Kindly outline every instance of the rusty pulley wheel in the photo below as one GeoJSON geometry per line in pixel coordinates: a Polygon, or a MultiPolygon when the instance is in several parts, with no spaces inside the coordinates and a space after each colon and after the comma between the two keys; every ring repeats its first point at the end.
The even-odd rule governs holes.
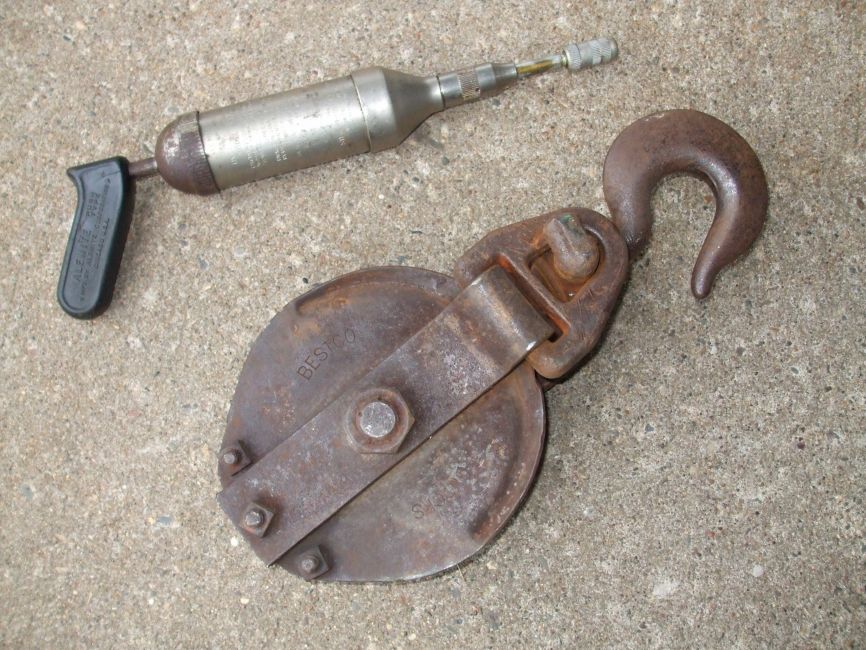
{"type": "MultiPolygon", "coordinates": [[[[421,577],[454,565],[480,549],[503,525],[527,491],[540,458],[544,434],[544,405],[541,390],[530,367],[523,365],[451,421],[428,442],[363,491],[277,562],[282,566],[307,578],[319,573],[332,580],[388,580],[421,577]]],[[[328,283],[295,300],[279,313],[257,340],[244,367],[232,405],[224,445],[228,450],[240,444],[244,453],[256,458],[268,455],[289,433],[298,429],[350,387],[361,376],[440,312],[460,290],[454,281],[440,274],[411,268],[388,268],[355,272],[328,283]]],[[[316,475],[298,487],[312,503],[341,476],[316,475]]],[[[227,486],[236,467],[221,462],[221,478],[227,486]]],[[[360,465],[379,456],[360,449],[355,454],[360,465]]],[[[371,396],[370,404],[384,404],[382,396],[371,396]]],[[[375,406],[370,418],[376,425],[375,406]]],[[[384,437],[369,436],[372,443],[384,437]]]]}
{"type": "Polygon", "coordinates": [[[627,251],[614,226],[596,212],[577,210],[552,213],[491,234],[459,261],[455,279],[426,270],[402,267],[361,270],[325,284],[288,304],[258,337],[244,366],[230,410],[220,461],[221,504],[261,558],[310,580],[377,581],[420,578],[452,567],[477,552],[503,528],[530,488],[541,457],[545,432],[545,408],[537,371],[565,372],[595,341],[584,323],[571,323],[569,303],[597,310],[599,334],[625,277],[627,251]],[[596,253],[581,278],[558,279],[555,261],[572,260],[568,274],[580,273],[586,246],[576,245],[573,253],[551,253],[548,237],[565,247],[583,238],[596,253]],[[559,302],[558,295],[566,301],[549,314],[538,304],[559,302]],[[509,250],[495,261],[490,254],[508,245],[509,250]]]}
{"type": "Polygon", "coordinates": [[[220,505],[263,562],[279,565],[304,578],[343,581],[383,581],[421,578],[450,568],[477,552],[501,530],[528,492],[541,457],[546,426],[542,387],[569,375],[600,340],[625,281],[630,257],[648,237],[651,221],[649,198],[660,177],[677,170],[699,172],[712,184],[720,206],[706,245],[699,257],[695,296],[705,298],[717,272],[745,251],[760,231],[766,209],[766,184],[756,155],[730,127],[694,110],[658,114],[627,129],[612,149],[605,168],[605,189],[615,220],[583,208],[561,210],[492,231],[456,261],[453,277],[405,267],[364,270],[338,278],[291,302],[276,316],[254,344],[239,379],[220,456],[220,505]]]}

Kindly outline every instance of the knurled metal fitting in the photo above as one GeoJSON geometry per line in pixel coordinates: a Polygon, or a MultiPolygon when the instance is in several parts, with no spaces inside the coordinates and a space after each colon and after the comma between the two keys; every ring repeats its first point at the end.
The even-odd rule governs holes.
{"type": "Polygon", "coordinates": [[[618,46],[615,40],[606,38],[601,38],[565,46],[566,67],[572,72],[610,62],[618,56],[618,46]]]}

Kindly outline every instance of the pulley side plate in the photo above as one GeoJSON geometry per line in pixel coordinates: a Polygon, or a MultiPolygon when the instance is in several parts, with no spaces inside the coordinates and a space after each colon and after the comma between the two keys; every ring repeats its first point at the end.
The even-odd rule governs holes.
{"type": "MultiPolygon", "coordinates": [[[[324,580],[372,581],[419,578],[448,568],[477,552],[503,527],[529,489],[540,458],[544,433],[544,410],[542,393],[532,369],[523,364],[289,551],[277,563],[302,576],[301,559],[312,550],[322,555],[328,569],[317,578],[324,580]]],[[[254,344],[240,377],[230,411],[224,447],[241,444],[254,464],[349,388],[368,371],[435,317],[460,290],[451,278],[425,270],[399,267],[361,271],[336,279],[295,300],[279,313],[254,344]]],[[[224,465],[219,470],[224,487],[235,479],[224,465]]]]}

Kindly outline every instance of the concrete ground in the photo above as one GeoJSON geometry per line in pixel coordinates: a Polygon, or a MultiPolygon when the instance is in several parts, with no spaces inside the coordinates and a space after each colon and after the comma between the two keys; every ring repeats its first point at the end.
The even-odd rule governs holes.
{"type": "Polygon", "coordinates": [[[6,2],[0,6],[0,265],[0,520],[0,643],[6,647],[712,647],[866,647],[866,438],[864,406],[866,164],[863,115],[866,98],[866,8],[862,2],[424,2],[383,0],[350,3],[152,2],[6,2]],[[570,204],[607,212],[600,189],[603,156],[616,134],[640,115],[675,106],[702,109],[730,123],[755,147],[768,173],[772,202],[766,228],[749,256],[723,274],[712,297],[699,304],[687,292],[690,266],[713,214],[712,193],[696,179],[669,179],[657,192],[655,239],[634,271],[604,345],[578,375],[549,392],[549,440],[536,488],[506,531],[480,556],[438,579],[388,586],[311,584],[260,563],[217,507],[216,458],[233,389],[250,344],[276,311],[314,284],[367,265],[406,264],[447,272],[455,258],[489,229],[570,204]],[[494,100],[434,116],[398,149],[323,166],[204,199],[172,191],[157,181],[142,183],[114,304],[102,318],[83,323],[63,315],[53,296],[76,195],[65,168],[110,155],[147,156],[161,126],[178,114],[322,80],[374,63],[426,74],[487,60],[529,57],[596,34],[616,37],[623,53],[619,63],[576,76],[551,73],[494,100]]]}

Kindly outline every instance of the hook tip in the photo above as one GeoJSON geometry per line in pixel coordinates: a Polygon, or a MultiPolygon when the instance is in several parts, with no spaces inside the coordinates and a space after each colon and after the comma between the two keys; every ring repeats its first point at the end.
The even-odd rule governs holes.
{"type": "Polygon", "coordinates": [[[695,298],[699,300],[704,300],[710,293],[716,276],[710,277],[699,275],[696,270],[692,277],[691,286],[691,290],[695,298]]]}

